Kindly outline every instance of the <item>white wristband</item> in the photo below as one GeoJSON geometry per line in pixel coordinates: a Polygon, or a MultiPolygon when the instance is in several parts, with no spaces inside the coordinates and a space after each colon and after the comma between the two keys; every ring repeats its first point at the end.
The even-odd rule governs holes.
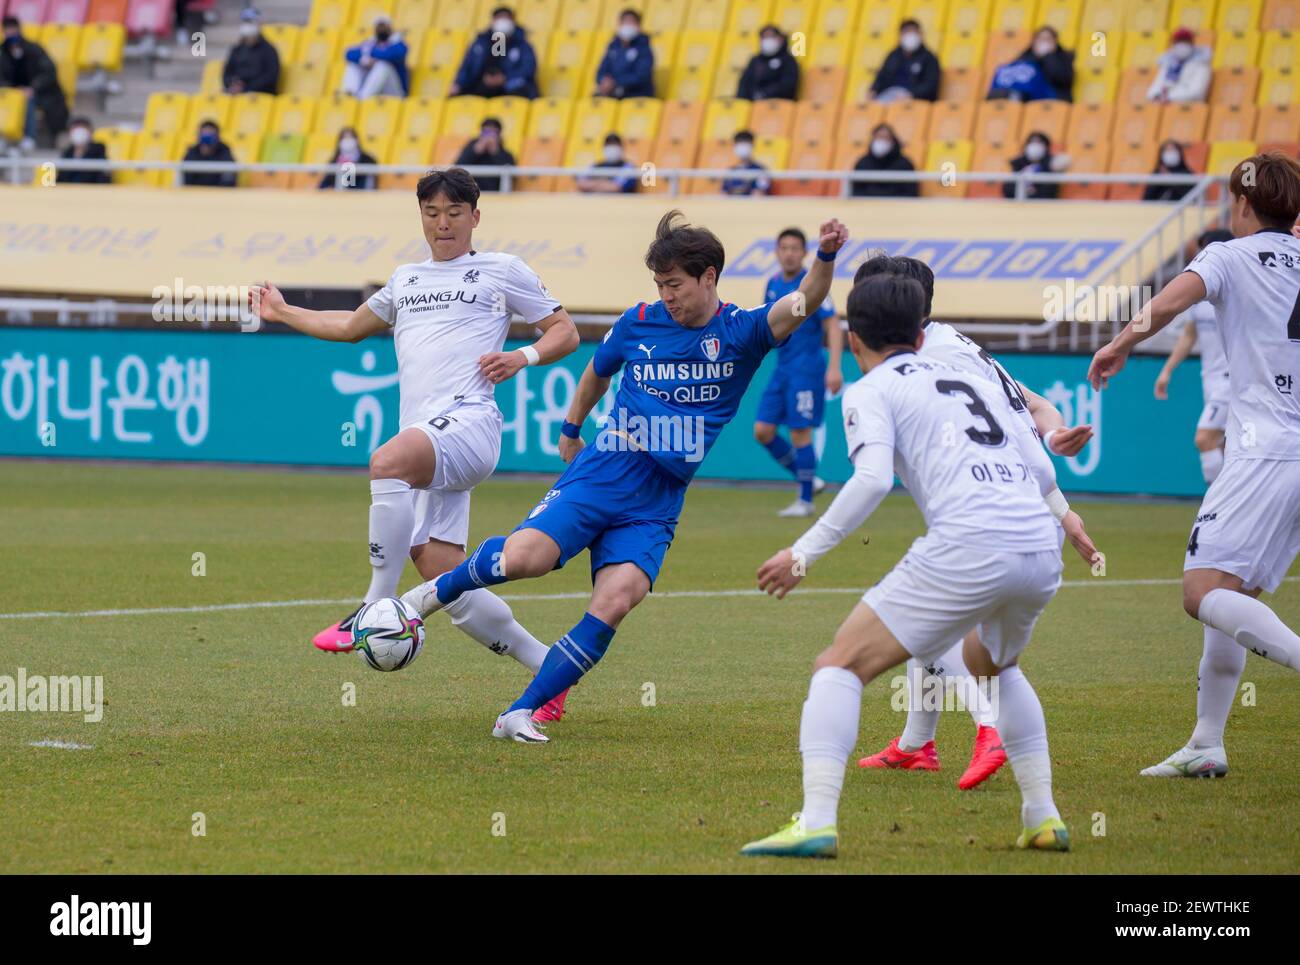
{"type": "Polygon", "coordinates": [[[1051,441],[1052,437],[1061,429],[1058,427],[1048,431],[1043,437],[1043,443],[1050,453],[1056,454],[1052,446],[1051,441]]]}
{"type": "Polygon", "coordinates": [[[531,366],[539,364],[540,360],[540,356],[536,348],[532,345],[527,345],[518,349],[525,357],[527,366],[531,366]]]}
{"type": "Polygon", "coordinates": [[[1058,521],[1062,520],[1070,511],[1068,502],[1058,487],[1057,487],[1043,497],[1049,509],[1058,521]]]}

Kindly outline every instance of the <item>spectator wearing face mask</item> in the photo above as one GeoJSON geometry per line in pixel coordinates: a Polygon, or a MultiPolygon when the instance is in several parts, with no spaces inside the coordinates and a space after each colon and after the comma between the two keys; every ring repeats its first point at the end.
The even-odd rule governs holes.
{"type": "Polygon", "coordinates": [[[42,47],[22,36],[20,20],[13,16],[4,16],[3,21],[3,43],[0,47],[0,87],[16,87],[25,97],[24,132],[20,142],[20,149],[25,152],[35,149],[39,128],[38,123],[43,120],[46,133],[52,140],[65,129],[69,112],[64,93],[59,83],[56,66],[42,47]]]}
{"type": "Polygon", "coordinates": [[[488,97],[503,96],[520,96],[532,99],[538,96],[536,76],[537,65],[536,56],[525,29],[516,23],[513,12],[509,7],[498,7],[493,11],[491,25],[479,34],[469,47],[453,82],[448,91],[448,96],[473,95],[488,97]]]}
{"type": "MultiPolygon", "coordinates": [[[[732,165],[731,170],[766,171],[765,167],[753,159],[754,138],[752,133],[745,129],[736,133],[733,138],[733,150],[738,162],[732,165]]],[[[762,176],[754,178],[727,178],[722,181],[721,189],[724,194],[741,196],[755,194],[767,195],[771,192],[771,180],[762,176]]]]}
{"type": "Polygon", "coordinates": [[[760,32],[760,51],[750,61],[741,77],[738,88],[737,97],[748,100],[781,99],[796,100],[799,78],[799,65],[789,50],[786,37],[775,25],[767,25],[760,32]]]}
{"type": "Polygon", "coordinates": [[[408,48],[400,33],[394,33],[391,18],[384,13],[374,19],[374,34],[361,43],[347,49],[345,56],[347,62],[342,83],[343,93],[362,99],[377,96],[390,96],[405,97],[409,90],[409,75],[406,63],[408,48]]]}
{"type": "Polygon", "coordinates": [[[622,11],[615,35],[611,40],[597,69],[596,80],[596,95],[616,98],[654,97],[653,75],[654,56],[648,35],[642,32],[640,14],[631,8],[622,11]]]}
{"type": "MultiPolygon", "coordinates": [[[[467,143],[458,156],[456,162],[458,166],[474,165],[513,166],[516,162],[514,156],[504,148],[501,138],[503,127],[497,118],[490,117],[484,119],[481,125],[479,136],[467,143]]],[[[476,175],[474,178],[481,192],[501,191],[501,177],[476,175]]]]}
{"type": "MultiPolygon", "coordinates": [[[[233,162],[234,158],[230,148],[221,140],[219,128],[215,121],[205,120],[199,124],[197,142],[187,149],[183,161],[233,162]]],[[[182,184],[186,186],[225,187],[236,187],[237,177],[234,172],[201,172],[187,171],[182,174],[182,184]]]]}
{"type": "MultiPolygon", "coordinates": [[[[337,167],[346,164],[377,164],[376,158],[361,148],[356,130],[350,127],[341,128],[334,153],[329,162],[337,167]]],[[[377,186],[377,177],[373,174],[359,174],[354,171],[342,188],[360,190],[374,190],[377,186]]],[[[334,189],[338,186],[337,175],[342,172],[332,172],[324,174],[318,186],[321,189],[334,189]]]]}
{"type": "Polygon", "coordinates": [[[601,177],[585,176],[577,178],[576,185],[579,191],[586,193],[634,193],[637,189],[637,179],[634,166],[625,156],[622,140],[617,133],[610,133],[605,138],[602,153],[602,160],[593,165],[594,168],[614,168],[628,171],[627,175],[620,177],[601,177]]]}
{"type": "MultiPolygon", "coordinates": [[[[93,140],[91,121],[83,117],[74,117],[69,124],[68,133],[68,145],[61,154],[61,159],[78,160],[107,160],[105,145],[93,140]]],[[[111,174],[106,171],[66,170],[59,166],[56,179],[56,183],[111,184],[111,174]]]]}
{"type": "MultiPolygon", "coordinates": [[[[868,151],[855,164],[855,171],[915,171],[914,163],[903,155],[897,135],[890,125],[881,123],[874,128],[868,151]]],[[[884,182],[856,181],[851,184],[851,195],[857,197],[917,197],[919,193],[919,184],[915,182],[884,182]]]]}
{"type": "Polygon", "coordinates": [[[1157,59],[1156,76],[1148,91],[1148,100],[1163,103],[1188,103],[1205,102],[1212,77],[1212,56],[1209,48],[1194,45],[1195,34],[1187,28],[1179,28],[1173,35],[1170,49],[1157,59]]]}
{"type": "MultiPolygon", "coordinates": [[[[1066,154],[1052,155],[1050,141],[1045,133],[1035,131],[1026,138],[1021,154],[1009,163],[1013,173],[1027,174],[1061,172],[1068,168],[1069,158],[1066,154]]],[[[1025,185],[1024,197],[1028,199],[1056,199],[1059,194],[1059,183],[1034,183],[1030,182],[1025,185]]],[[[1004,197],[1016,198],[1018,186],[1016,182],[1006,182],[1002,185],[1004,197]]]]}
{"type": "Polygon", "coordinates": [[[884,103],[910,99],[935,101],[938,96],[941,73],[940,64],[936,56],[925,46],[919,21],[908,19],[900,25],[898,46],[888,54],[871,87],[873,99],[884,103]]]}
{"type": "Polygon", "coordinates": [[[226,94],[251,93],[277,94],[280,70],[280,62],[277,50],[261,33],[261,16],[255,9],[248,7],[241,13],[239,31],[240,41],[230,51],[223,70],[223,83],[226,94]]]}
{"type": "MultiPolygon", "coordinates": [[[[1166,140],[1161,146],[1154,174],[1194,174],[1186,162],[1182,147],[1177,141],[1166,140]]],[[[1179,201],[1194,187],[1190,183],[1183,185],[1161,185],[1153,184],[1146,187],[1143,197],[1143,201],[1179,201]]]]}
{"type": "Polygon", "coordinates": [[[1035,34],[1030,45],[1020,55],[1017,60],[1031,62],[1037,66],[1052,91],[1049,99],[1071,102],[1074,77],[1074,52],[1061,47],[1056,30],[1050,26],[1042,26],[1035,34]]]}

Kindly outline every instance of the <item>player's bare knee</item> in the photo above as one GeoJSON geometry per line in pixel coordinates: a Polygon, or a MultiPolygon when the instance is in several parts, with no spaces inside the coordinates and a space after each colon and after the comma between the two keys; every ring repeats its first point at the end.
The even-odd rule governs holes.
{"type": "Polygon", "coordinates": [[[811,444],[812,440],[812,433],[810,429],[798,429],[790,431],[790,437],[792,445],[797,448],[803,448],[811,444]]]}
{"type": "Polygon", "coordinates": [[[1199,619],[1199,613],[1200,605],[1206,591],[1201,585],[1199,581],[1191,580],[1185,578],[1183,584],[1183,607],[1186,613],[1194,619],[1199,619]]]}
{"type": "Polygon", "coordinates": [[[775,435],[775,426],[765,423],[755,423],[753,430],[754,438],[759,444],[766,445],[774,439],[775,435]]]}
{"type": "Polygon", "coordinates": [[[558,552],[553,542],[531,530],[522,530],[509,535],[502,550],[502,567],[505,574],[510,580],[532,578],[543,575],[553,569],[558,557],[558,552]]]}

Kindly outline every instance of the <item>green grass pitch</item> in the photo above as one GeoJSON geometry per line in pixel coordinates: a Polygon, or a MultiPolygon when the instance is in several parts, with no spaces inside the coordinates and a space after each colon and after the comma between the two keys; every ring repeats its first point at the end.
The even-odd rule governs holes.
{"type": "MultiPolygon", "coordinates": [[[[944,715],[937,740],[944,769],[933,774],[850,772],[841,808],[841,857],[832,863],[738,857],[737,848],[783,823],[800,803],[797,725],[812,662],[863,589],[883,575],[922,528],[909,498],[896,493],[785,602],[747,594],[758,563],[801,533],[804,522],[774,518],[790,492],[695,486],[658,589],[623,625],[605,662],[576,689],[549,746],[503,744],[488,737],[492,721],[526,683],[526,672],[433,617],[424,654],[406,671],[385,675],[309,647],[309,635],[349,609],[339,602],[103,616],[0,618],[0,674],[102,674],[107,704],[100,724],[73,714],[0,712],[0,872],[1043,872],[1294,872],[1300,862],[1295,790],[1300,784],[1300,677],[1252,655],[1244,677],[1254,697],[1235,706],[1227,730],[1232,774],[1218,781],[1141,779],[1137,771],[1181,746],[1193,724],[1200,628],[1182,614],[1177,580],[1194,503],[1077,503],[1108,563],[1105,578],[1095,578],[1070,554],[1065,579],[1022,662],[1047,711],[1057,797],[1075,846],[1069,855],[1014,852],[1019,798],[1009,767],[973,793],[956,790],[975,729],[964,712],[944,715]],[[90,745],[82,750],[31,746],[43,740],[90,745]],[[206,835],[192,834],[195,812],[204,814],[206,835]],[[347,683],[355,684],[356,706],[343,706],[347,683]]],[[[365,588],[366,485],[360,475],[15,461],[0,463],[0,613],[203,607],[264,601],[348,601],[365,588]],[[206,575],[193,576],[195,553],[204,553],[206,575]]],[[[504,588],[520,620],[549,643],[580,616],[589,585],[585,554],[560,573],[504,588]]],[[[475,492],[472,540],[513,527],[546,489],[546,480],[496,480],[475,492]]],[[[887,679],[866,688],[857,752],[875,752],[903,727],[887,679]]],[[[1300,599],[1290,582],[1271,600],[1287,623],[1300,626],[1300,599]]]]}

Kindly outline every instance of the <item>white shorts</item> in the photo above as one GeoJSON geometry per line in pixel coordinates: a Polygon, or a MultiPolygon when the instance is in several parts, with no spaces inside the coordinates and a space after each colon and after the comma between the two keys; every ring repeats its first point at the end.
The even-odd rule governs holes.
{"type": "Polygon", "coordinates": [[[1027,645],[1035,622],[1060,585],[1063,566],[1060,551],[1048,549],[1024,553],[980,550],[957,544],[938,541],[928,535],[916,540],[902,560],[862,598],[877,614],[906,651],[925,664],[933,662],[974,627],[978,627],[981,640],[996,665],[1003,668],[1013,662],[1027,645]]]}
{"type": "Polygon", "coordinates": [[[401,427],[421,429],[432,442],[436,461],[433,481],[428,488],[414,492],[414,523],[411,546],[420,546],[433,539],[465,547],[469,533],[470,490],[490,477],[499,459],[503,418],[495,405],[475,404],[456,407],[431,420],[401,427]]]}
{"type": "Polygon", "coordinates": [[[1216,430],[1221,432],[1226,430],[1228,414],[1228,401],[1221,399],[1212,399],[1206,402],[1198,421],[1196,428],[1200,430],[1216,430]]]}
{"type": "Polygon", "coordinates": [[[1192,528],[1185,556],[1184,570],[1215,569],[1241,577],[1244,589],[1277,590],[1300,551],[1300,461],[1286,460],[1229,458],[1205,495],[1192,528]]]}

